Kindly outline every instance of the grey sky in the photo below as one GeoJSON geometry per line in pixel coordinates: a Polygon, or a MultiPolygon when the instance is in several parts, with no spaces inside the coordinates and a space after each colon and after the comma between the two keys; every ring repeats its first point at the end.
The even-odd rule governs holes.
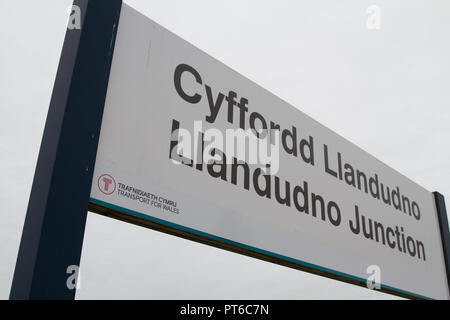
{"type": "MultiPolygon", "coordinates": [[[[131,6],[314,118],[430,191],[438,190],[450,200],[450,60],[450,37],[450,2],[446,0],[334,1],[168,1],[124,0],[131,6]],[[381,30],[366,29],[367,7],[373,3],[381,8],[381,30]]],[[[81,288],[76,295],[78,299],[100,298],[235,299],[364,298],[396,298],[391,296],[267,263],[103,217],[91,213],[88,218],[81,267],[81,288]]],[[[8,296],[35,166],[65,31],[70,0],[0,0],[0,112],[0,299],[8,296]]]]}

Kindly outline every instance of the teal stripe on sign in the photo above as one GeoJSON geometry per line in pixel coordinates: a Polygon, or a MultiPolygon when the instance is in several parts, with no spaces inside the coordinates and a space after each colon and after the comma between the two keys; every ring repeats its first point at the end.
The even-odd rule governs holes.
{"type": "MultiPolygon", "coordinates": [[[[188,232],[225,243],[257,252],[280,259],[323,271],[349,279],[358,280],[356,281],[366,282],[366,279],[365,279],[351,275],[300,260],[289,257],[265,250],[254,247],[241,243],[214,235],[167,221],[125,208],[96,199],[90,197],[90,202],[130,215],[157,223],[184,231],[188,232]]],[[[421,299],[432,300],[432,298],[396,288],[384,284],[380,284],[381,287],[387,289],[400,293],[416,297],[421,299]]]]}

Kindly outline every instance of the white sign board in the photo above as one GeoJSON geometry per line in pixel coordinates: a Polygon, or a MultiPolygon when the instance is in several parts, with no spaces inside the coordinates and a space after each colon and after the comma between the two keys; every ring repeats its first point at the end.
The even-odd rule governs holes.
{"type": "Polygon", "coordinates": [[[434,199],[431,193],[264,89],[124,4],[119,25],[104,113],[91,195],[91,203],[123,214],[260,254],[352,281],[363,283],[369,276],[374,286],[381,284],[382,288],[410,296],[449,299],[443,251],[434,199]],[[248,139],[260,142],[260,158],[250,159],[254,154],[239,156],[239,150],[250,150],[248,146],[239,148],[230,144],[230,135],[237,132],[248,134],[248,139]],[[272,152],[263,158],[263,144],[272,152]],[[216,159],[208,162],[208,155],[216,159]],[[266,133],[263,128],[273,129],[266,133]]]}

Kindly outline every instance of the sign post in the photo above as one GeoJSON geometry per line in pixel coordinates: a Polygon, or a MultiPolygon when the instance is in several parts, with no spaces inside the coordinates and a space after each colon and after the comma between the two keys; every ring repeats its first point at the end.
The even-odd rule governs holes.
{"type": "Polygon", "coordinates": [[[67,30],[45,127],[27,211],[9,299],[74,299],[76,291],[67,284],[71,272],[78,267],[80,259],[86,220],[90,190],[109,75],[122,0],[76,0],[74,4],[80,13],[81,27],[67,30]]]}
{"type": "Polygon", "coordinates": [[[90,199],[90,210],[94,212],[264,260],[363,286],[379,287],[382,291],[410,298],[449,299],[449,293],[442,235],[447,230],[438,218],[435,197],[432,193],[279,98],[172,33],[124,3],[122,10],[106,99],[90,199]]]}
{"type": "Polygon", "coordinates": [[[79,265],[87,210],[117,219],[263,260],[409,298],[449,299],[449,231],[443,196],[438,193],[433,194],[303,113],[118,0],[75,1],[83,15],[81,31],[68,31],[50,107],[29,204],[11,292],[11,299],[74,298],[75,290],[67,286],[68,272],[79,265]]]}

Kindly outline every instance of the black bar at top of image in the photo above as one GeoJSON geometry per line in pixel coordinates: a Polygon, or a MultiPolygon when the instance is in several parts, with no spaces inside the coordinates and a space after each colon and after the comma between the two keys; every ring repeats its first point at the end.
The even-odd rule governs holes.
{"type": "Polygon", "coordinates": [[[35,299],[75,299],[75,289],[71,289],[66,285],[69,275],[66,270],[71,265],[79,267],[93,173],[110,70],[121,8],[123,0],[75,0],[73,4],[80,8],[81,29],[67,29],[50,104],[39,154],[22,234],[10,295],[10,299],[16,300],[35,299]]]}
{"type": "Polygon", "coordinates": [[[446,269],[447,279],[447,283],[450,291],[450,237],[448,221],[446,209],[445,202],[443,195],[438,192],[433,192],[435,200],[437,210],[441,236],[443,248],[444,257],[446,269]]]}

